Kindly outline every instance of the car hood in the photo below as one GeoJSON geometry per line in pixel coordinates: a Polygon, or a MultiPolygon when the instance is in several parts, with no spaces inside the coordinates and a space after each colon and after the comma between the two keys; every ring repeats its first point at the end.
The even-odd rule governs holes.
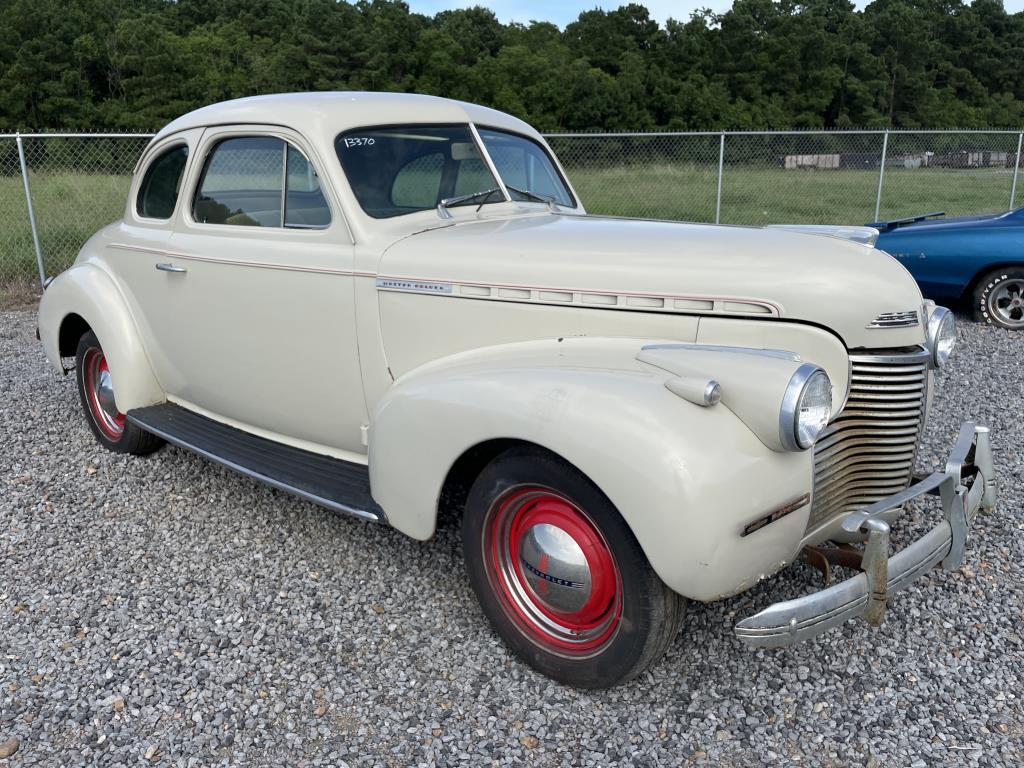
{"type": "Polygon", "coordinates": [[[871,247],[830,237],[782,230],[584,216],[547,214],[467,221],[423,231],[398,242],[388,249],[383,264],[423,265],[400,277],[423,280],[475,284],[533,291],[543,301],[542,291],[620,295],[615,306],[632,305],[651,309],[652,303],[634,303],[634,299],[664,299],[664,309],[701,314],[699,306],[713,300],[715,313],[803,321],[830,328],[850,347],[897,347],[923,343],[922,327],[867,328],[881,313],[918,312],[923,297],[912,277],[895,259],[871,247]]]}
{"type": "Polygon", "coordinates": [[[880,238],[890,236],[897,233],[914,232],[923,230],[934,231],[949,228],[968,228],[988,225],[990,223],[1004,223],[1014,225],[1024,224],[1024,208],[1005,212],[953,217],[940,216],[906,224],[900,224],[887,229],[882,228],[880,238]]]}

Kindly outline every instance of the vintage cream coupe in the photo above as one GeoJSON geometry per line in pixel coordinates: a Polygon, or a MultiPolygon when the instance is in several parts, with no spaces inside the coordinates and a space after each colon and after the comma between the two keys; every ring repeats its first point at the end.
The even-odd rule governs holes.
{"type": "Polygon", "coordinates": [[[50,283],[40,304],[40,334],[48,359],[61,371],[74,367],[87,421],[102,446],[141,455],[168,441],[307,499],[428,540],[445,509],[461,515],[466,571],[487,617],[507,643],[533,667],[570,684],[600,688],[634,677],[658,659],[677,633],[687,600],[715,601],[745,590],[808,552],[817,561],[857,565],[862,571],[822,591],[771,606],[738,624],[735,634],[750,646],[786,646],[858,616],[881,623],[888,597],[935,567],[958,568],[974,513],[996,503],[988,430],[966,423],[945,467],[926,477],[911,474],[928,407],[932,370],[948,359],[956,336],[951,314],[923,300],[913,278],[892,258],[859,241],[803,232],[620,219],[588,215],[541,135],[520,120],[487,108],[432,97],[365,93],[315,93],[247,98],[202,108],[170,123],[149,143],[136,168],[124,217],[90,238],[73,266],[50,283]],[[936,495],[936,527],[901,551],[889,552],[888,527],[907,500],[936,495]]]}

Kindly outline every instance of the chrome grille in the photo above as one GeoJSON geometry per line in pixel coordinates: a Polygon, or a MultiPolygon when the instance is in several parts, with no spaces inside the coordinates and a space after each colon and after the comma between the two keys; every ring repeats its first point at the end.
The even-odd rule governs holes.
{"type": "Polygon", "coordinates": [[[913,350],[851,356],[851,390],[845,408],[825,430],[815,446],[815,471],[812,507],[808,524],[809,531],[837,516],[860,508],[906,488],[909,484],[924,419],[927,393],[929,355],[923,348],[913,350]]]}

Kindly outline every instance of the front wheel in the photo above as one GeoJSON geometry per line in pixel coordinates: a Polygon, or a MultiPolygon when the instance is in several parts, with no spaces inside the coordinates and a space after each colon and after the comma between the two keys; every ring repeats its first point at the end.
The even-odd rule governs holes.
{"type": "Polygon", "coordinates": [[[980,280],[974,292],[973,299],[975,314],[978,319],[990,324],[1013,330],[1024,330],[1024,269],[1017,267],[1011,267],[990,272],[980,280]]]}
{"type": "Polygon", "coordinates": [[[81,403],[88,423],[97,441],[107,449],[115,452],[142,455],[148,454],[160,448],[165,443],[162,439],[145,431],[127,420],[124,414],[118,408],[115,400],[112,379],[102,347],[93,331],[87,331],[79,341],[76,353],[76,376],[81,403]]]}
{"type": "Polygon", "coordinates": [[[633,678],[659,659],[675,636],[685,609],[685,600],[667,588],[656,575],[628,526],[608,499],[579,470],[549,454],[533,449],[515,449],[499,456],[481,473],[470,490],[463,519],[463,551],[472,585],[487,617],[511,649],[537,670],[564,683],[585,688],[606,688],[633,678]]]}

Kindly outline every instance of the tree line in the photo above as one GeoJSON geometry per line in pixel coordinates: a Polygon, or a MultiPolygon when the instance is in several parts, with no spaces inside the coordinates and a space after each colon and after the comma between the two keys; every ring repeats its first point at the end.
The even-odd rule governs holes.
{"type": "Polygon", "coordinates": [[[481,7],[422,16],[391,0],[0,0],[0,129],[154,130],[181,113],[215,101],[262,93],[323,90],[378,90],[420,92],[477,102],[515,114],[545,131],[887,127],[908,128],[1018,127],[1024,124],[1024,13],[1008,14],[1000,0],[876,0],[859,11],[847,0],[738,0],[722,15],[704,11],[659,25],[641,4],[584,12],[563,30],[547,22],[505,24],[481,7]]]}

